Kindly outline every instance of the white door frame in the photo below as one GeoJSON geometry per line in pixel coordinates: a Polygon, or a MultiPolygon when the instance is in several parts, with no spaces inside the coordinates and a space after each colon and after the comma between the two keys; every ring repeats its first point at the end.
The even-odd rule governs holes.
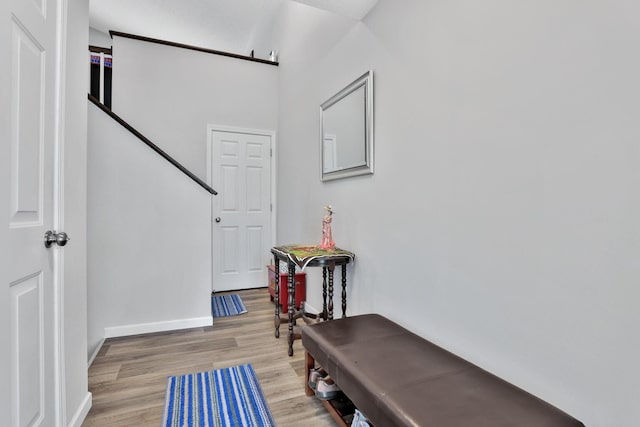
{"type": "MultiPolygon", "coordinates": [[[[58,0],[58,35],[58,42],[57,49],[58,57],[56,89],[56,149],[54,156],[53,215],[53,224],[54,230],[65,231],[65,216],[64,193],[65,177],[64,172],[65,150],[66,96],[67,90],[66,86],[67,40],[67,20],[68,0],[58,0]]],[[[56,424],[60,426],[68,425],[65,360],[65,335],[64,326],[65,322],[64,301],[64,249],[56,246],[54,250],[54,270],[53,275],[54,297],[54,365],[54,379],[57,405],[56,424]]]]}
{"type": "MultiPolygon", "coordinates": [[[[3,141],[10,141],[11,137],[11,86],[11,62],[3,60],[0,64],[0,138],[3,142],[0,146],[0,241],[9,242],[9,217],[11,162],[11,148],[3,141]]],[[[7,344],[11,340],[10,321],[9,282],[10,250],[8,245],[0,245],[0,340],[3,344],[0,348],[0,410],[2,414],[11,414],[11,352],[7,344]]],[[[0,10],[2,35],[7,37],[0,38],[0,58],[10,58],[12,48],[9,27],[11,10],[8,2],[2,1],[0,5],[0,10]]]]}
{"type": "MultiPolygon", "coordinates": [[[[212,166],[213,142],[211,133],[215,131],[267,136],[271,137],[271,153],[270,157],[271,161],[270,193],[271,217],[271,245],[274,246],[276,242],[277,211],[276,198],[277,189],[276,166],[277,166],[276,155],[277,151],[276,132],[271,130],[247,128],[214,124],[209,124],[207,127],[207,145],[206,149],[207,161],[207,182],[211,187],[215,189],[212,180],[213,173],[212,166]]],[[[212,257],[213,255],[213,237],[214,229],[213,225],[214,217],[214,197],[218,196],[212,196],[211,207],[211,220],[212,224],[211,231],[211,239],[212,257]]],[[[213,270],[214,266],[212,259],[212,279],[211,288],[213,291],[214,272],[213,270]]]]}

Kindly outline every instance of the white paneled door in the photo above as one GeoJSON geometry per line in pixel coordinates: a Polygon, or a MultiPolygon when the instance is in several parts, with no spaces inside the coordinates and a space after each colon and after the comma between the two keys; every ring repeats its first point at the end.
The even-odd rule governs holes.
{"type": "Polygon", "coordinates": [[[272,244],[271,179],[271,135],[223,131],[210,129],[209,143],[211,148],[210,176],[213,187],[220,193],[213,197],[212,214],[212,242],[213,290],[217,292],[266,286],[266,265],[270,260],[270,249],[272,244]]]}
{"type": "Polygon", "coordinates": [[[9,201],[9,239],[10,255],[8,284],[10,304],[11,414],[2,414],[8,426],[50,426],[57,425],[59,396],[56,377],[57,350],[56,339],[57,316],[55,307],[56,293],[56,249],[46,249],[44,243],[45,231],[52,230],[54,224],[56,159],[58,134],[59,58],[60,4],[54,0],[10,0],[11,17],[1,17],[10,21],[11,54],[9,59],[11,70],[11,141],[2,151],[11,158],[9,201]]]}

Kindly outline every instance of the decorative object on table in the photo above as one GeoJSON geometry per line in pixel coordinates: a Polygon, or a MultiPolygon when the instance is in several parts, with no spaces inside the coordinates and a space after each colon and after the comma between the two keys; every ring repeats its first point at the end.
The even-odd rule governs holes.
{"type": "Polygon", "coordinates": [[[303,271],[312,261],[317,261],[322,259],[339,260],[346,258],[350,261],[355,260],[355,253],[335,247],[331,250],[326,250],[322,249],[318,246],[312,245],[307,245],[291,244],[273,247],[271,251],[276,257],[280,255],[282,261],[289,261],[293,262],[295,266],[303,271]]]}
{"type": "Polygon", "coordinates": [[[327,205],[323,207],[327,212],[324,216],[322,222],[322,241],[318,248],[325,250],[331,250],[335,248],[335,243],[332,238],[332,231],[331,226],[333,211],[331,205],[327,205]]]}
{"type": "Polygon", "coordinates": [[[254,426],[276,426],[259,383],[251,364],[179,376],[168,377],[165,399],[162,427],[204,426],[217,427],[254,426]]]}
{"type": "MultiPolygon", "coordinates": [[[[275,265],[268,265],[268,289],[271,301],[274,301],[276,296],[276,286],[279,286],[279,303],[283,312],[288,312],[288,274],[285,269],[284,272],[281,268],[276,280],[275,265]]],[[[306,273],[302,272],[295,272],[295,279],[296,292],[295,301],[295,308],[299,310],[306,299],[306,273]]]]}
{"type": "Polygon", "coordinates": [[[247,313],[246,308],[240,296],[236,294],[228,294],[226,295],[212,295],[212,311],[213,317],[227,317],[247,313]]]}
{"type": "Polygon", "coordinates": [[[278,60],[278,54],[277,50],[271,50],[269,56],[269,60],[272,62],[277,62],[278,60]]]}

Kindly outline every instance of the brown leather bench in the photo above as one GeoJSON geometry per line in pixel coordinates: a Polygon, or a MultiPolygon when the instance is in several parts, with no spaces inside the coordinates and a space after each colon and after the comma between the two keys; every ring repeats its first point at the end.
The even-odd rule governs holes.
{"type": "MultiPolygon", "coordinates": [[[[302,329],[302,341],[306,351],[307,375],[316,362],[325,369],[344,393],[375,427],[403,426],[472,427],[537,427],[584,426],[581,422],[542,400],[418,336],[380,315],[367,314],[309,325],[302,329]]],[[[307,396],[314,392],[306,385],[307,396]]],[[[333,413],[334,419],[340,423],[338,414],[333,413]]],[[[325,404],[330,411],[331,405],[325,404]]]]}

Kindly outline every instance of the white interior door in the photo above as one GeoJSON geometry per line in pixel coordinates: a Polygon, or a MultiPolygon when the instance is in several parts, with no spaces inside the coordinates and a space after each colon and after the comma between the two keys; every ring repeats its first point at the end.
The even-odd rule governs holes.
{"type": "Polygon", "coordinates": [[[212,186],[220,193],[213,198],[212,256],[213,276],[213,291],[223,291],[261,287],[266,286],[266,265],[270,260],[270,249],[272,245],[271,178],[271,135],[243,133],[211,130],[210,141],[212,157],[210,170],[212,186]]]}
{"type": "Polygon", "coordinates": [[[56,426],[58,401],[56,369],[56,312],[54,308],[55,294],[55,250],[46,249],[43,242],[45,231],[53,228],[54,196],[54,175],[57,171],[56,164],[58,84],[60,77],[58,73],[58,4],[56,0],[10,0],[11,17],[2,17],[11,21],[11,142],[10,147],[11,165],[9,198],[9,240],[10,254],[9,273],[11,380],[11,426],[56,426]]]}
{"type": "Polygon", "coordinates": [[[331,172],[337,170],[337,159],[336,138],[336,134],[324,134],[323,153],[323,157],[322,161],[323,167],[323,172],[331,172]]]}

